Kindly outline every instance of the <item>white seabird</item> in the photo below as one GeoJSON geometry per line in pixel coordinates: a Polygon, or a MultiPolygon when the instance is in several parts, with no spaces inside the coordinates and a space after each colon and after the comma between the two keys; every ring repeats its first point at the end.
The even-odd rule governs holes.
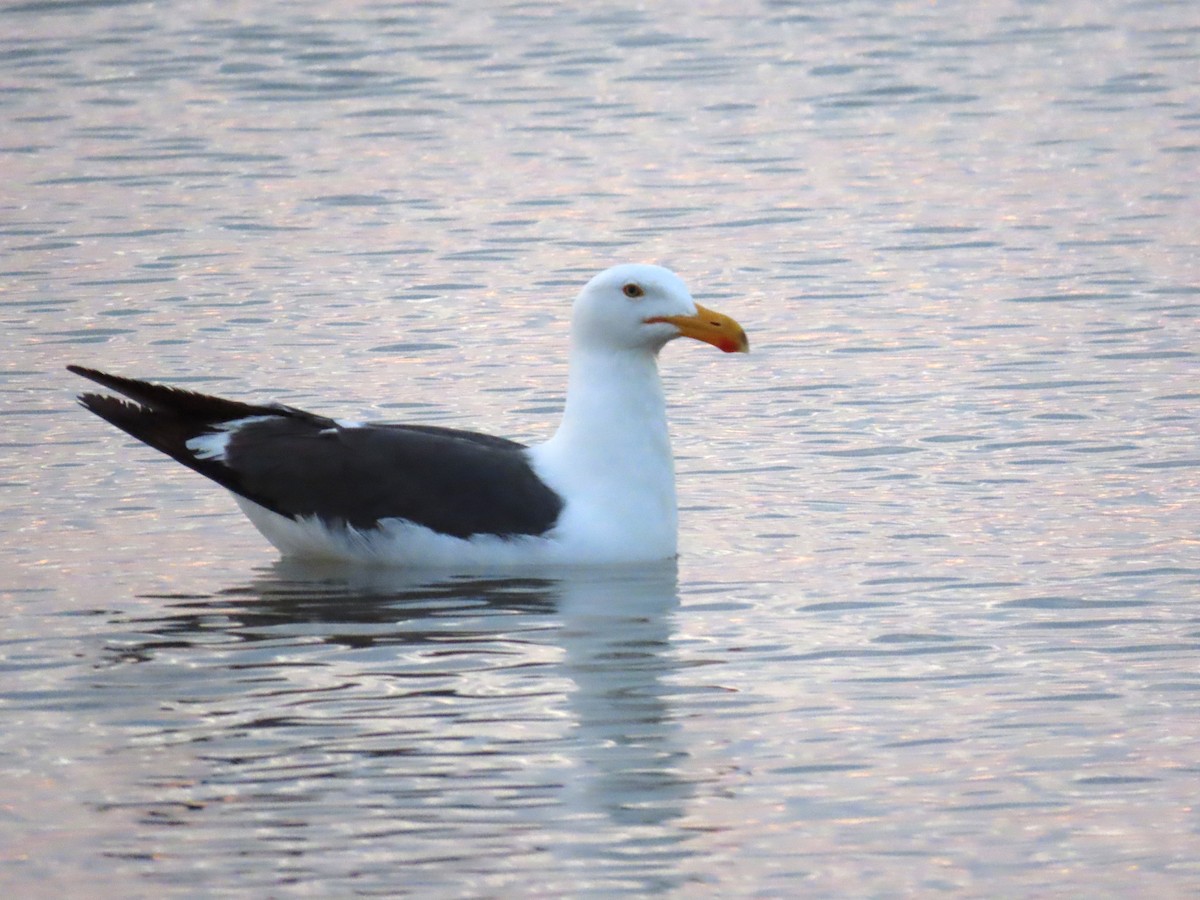
{"type": "Polygon", "coordinates": [[[227,488],[259,531],[285,555],[390,564],[472,568],[534,564],[564,565],[639,562],[673,558],[677,551],[677,517],[673,461],[657,361],[659,351],[672,339],[689,336],[729,352],[747,352],[747,335],[733,319],[698,305],[676,274],[655,265],[619,265],[598,274],[583,289],[574,303],[566,403],[560,427],[546,443],[531,447],[471,431],[410,424],[365,424],[342,422],[279,404],[254,405],[71,366],[69,370],[124,395],[128,400],[92,393],[81,395],[80,404],[122,430],[227,488]]]}

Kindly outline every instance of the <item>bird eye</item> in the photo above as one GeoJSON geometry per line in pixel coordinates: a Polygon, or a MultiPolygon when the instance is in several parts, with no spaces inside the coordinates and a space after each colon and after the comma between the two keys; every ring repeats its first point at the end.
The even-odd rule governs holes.
{"type": "Polygon", "coordinates": [[[644,296],[644,289],[639,285],[635,283],[628,283],[623,286],[622,290],[625,296],[631,298],[640,298],[644,296]]]}

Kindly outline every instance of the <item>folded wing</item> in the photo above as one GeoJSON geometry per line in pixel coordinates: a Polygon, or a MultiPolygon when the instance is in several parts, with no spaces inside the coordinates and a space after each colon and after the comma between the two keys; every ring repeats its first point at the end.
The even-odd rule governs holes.
{"type": "Polygon", "coordinates": [[[294,518],[315,516],[330,525],[369,529],[386,519],[401,519],[462,539],[480,534],[510,536],[543,534],[553,527],[563,507],[562,499],[533,472],[523,445],[492,436],[448,428],[405,425],[348,425],[289,406],[247,404],[73,366],[69,370],[126,396],[129,400],[91,393],[79,397],[83,406],[127,433],[238,494],[278,514],[294,518]]]}

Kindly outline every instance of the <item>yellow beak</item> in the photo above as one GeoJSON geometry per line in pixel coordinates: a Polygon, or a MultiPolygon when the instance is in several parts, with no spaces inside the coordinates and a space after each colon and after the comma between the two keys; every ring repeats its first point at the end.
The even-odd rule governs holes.
{"type": "Polygon", "coordinates": [[[665,316],[653,317],[644,320],[648,323],[666,322],[678,327],[681,335],[708,343],[726,352],[749,352],[748,339],[742,327],[730,317],[703,307],[698,304],[696,315],[665,316]]]}

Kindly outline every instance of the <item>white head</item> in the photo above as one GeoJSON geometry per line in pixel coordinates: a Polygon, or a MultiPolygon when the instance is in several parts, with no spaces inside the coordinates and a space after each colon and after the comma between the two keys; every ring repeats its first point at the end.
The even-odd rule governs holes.
{"type": "Polygon", "coordinates": [[[748,342],[743,329],[732,319],[696,304],[682,280],[672,272],[657,265],[624,264],[607,269],[590,280],[574,303],[572,339],[577,346],[593,349],[643,351],[654,355],[670,340],[684,335],[712,344],[727,352],[748,352],[748,342]]]}

